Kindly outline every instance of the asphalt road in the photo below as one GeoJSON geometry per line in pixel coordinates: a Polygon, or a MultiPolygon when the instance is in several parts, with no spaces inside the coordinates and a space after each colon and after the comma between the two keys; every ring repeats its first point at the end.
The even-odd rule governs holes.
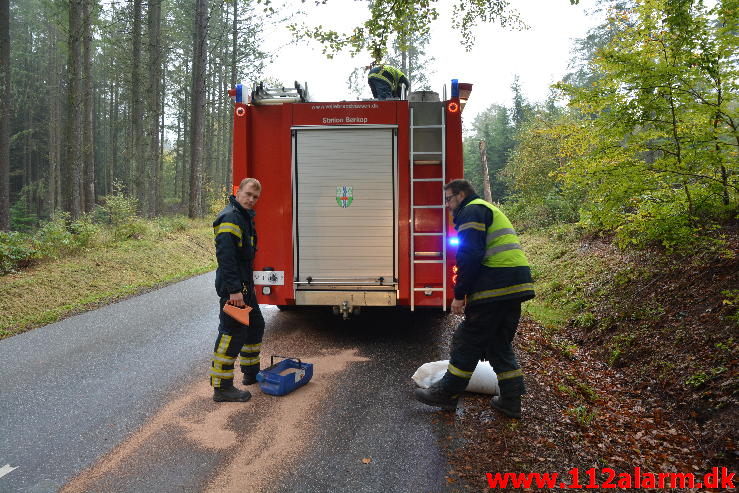
{"type": "Polygon", "coordinates": [[[216,331],[217,311],[212,272],[1,341],[0,345],[0,492],[290,492],[447,492],[445,453],[438,443],[444,426],[435,423],[436,412],[412,399],[411,375],[421,363],[444,358],[444,340],[454,319],[389,310],[369,310],[345,323],[324,310],[279,312],[276,307],[262,306],[267,323],[262,353],[262,367],[268,363],[270,354],[295,356],[314,365],[314,378],[306,385],[284,397],[269,396],[250,386],[254,396],[248,403],[213,403],[206,375],[216,331]]]}

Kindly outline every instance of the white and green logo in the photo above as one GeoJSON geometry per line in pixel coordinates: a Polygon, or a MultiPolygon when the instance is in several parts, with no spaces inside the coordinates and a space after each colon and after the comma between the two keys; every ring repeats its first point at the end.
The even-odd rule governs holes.
{"type": "Polygon", "coordinates": [[[350,206],[353,200],[353,188],[346,186],[336,186],[336,200],[338,205],[343,208],[346,208],[350,206]]]}

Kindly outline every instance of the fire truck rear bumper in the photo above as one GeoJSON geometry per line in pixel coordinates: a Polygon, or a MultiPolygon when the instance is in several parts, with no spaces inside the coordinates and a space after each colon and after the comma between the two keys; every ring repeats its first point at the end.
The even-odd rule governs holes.
{"type": "Polygon", "coordinates": [[[345,302],[350,306],[396,306],[397,302],[397,295],[395,290],[389,291],[368,290],[364,291],[345,291],[332,290],[328,291],[310,290],[299,290],[295,292],[296,305],[338,306],[345,302]]]}

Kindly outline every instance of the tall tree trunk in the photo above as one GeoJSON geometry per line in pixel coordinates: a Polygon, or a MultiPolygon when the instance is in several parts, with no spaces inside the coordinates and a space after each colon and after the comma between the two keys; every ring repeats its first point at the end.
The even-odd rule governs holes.
{"type": "MultiPolygon", "coordinates": [[[[49,142],[48,151],[49,164],[48,169],[48,182],[47,207],[50,215],[60,207],[61,194],[60,187],[60,172],[62,137],[61,133],[62,111],[62,102],[59,97],[49,99],[48,138],[49,142]]],[[[58,30],[54,22],[48,21],[49,42],[47,46],[48,54],[49,89],[56,94],[62,94],[62,75],[59,60],[59,54],[56,47],[59,41],[58,30]]]]}
{"type": "Polygon", "coordinates": [[[189,92],[185,91],[185,95],[181,112],[183,119],[182,165],[183,170],[180,193],[181,203],[184,209],[185,204],[189,202],[189,181],[189,166],[191,151],[191,146],[190,137],[191,133],[190,128],[190,115],[187,111],[190,107],[190,96],[189,92]]]}
{"type": "Polygon", "coordinates": [[[204,110],[205,98],[205,81],[207,65],[207,32],[208,10],[207,0],[195,0],[195,34],[193,54],[193,66],[192,70],[193,78],[192,88],[191,131],[190,182],[188,216],[192,218],[202,216],[202,178],[201,169],[202,163],[204,110]]]}
{"type": "Polygon", "coordinates": [[[69,25],[68,48],[68,63],[67,67],[68,77],[68,93],[67,120],[65,136],[66,149],[65,170],[66,182],[68,186],[66,204],[66,208],[71,214],[73,218],[79,217],[81,210],[81,199],[80,195],[82,166],[81,153],[80,72],[80,66],[82,26],[82,0],[69,0],[69,25]]]}
{"type": "Polygon", "coordinates": [[[114,82],[113,92],[111,96],[110,123],[111,134],[110,139],[110,150],[111,148],[110,164],[109,181],[107,187],[109,193],[113,193],[113,183],[123,179],[123,175],[119,169],[118,163],[119,119],[119,86],[114,82]]]}
{"type": "MultiPolygon", "coordinates": [[[[238,0],[233,0],[232,38],[231,67],[230,88],[235,89],[237,81],[238,36],[238,0]]],[[[228,124],[229,129],[227,147],[228,154],[227,159],[227,171],[225,183],[228,191],[232,190],[233,162],[233,124],[228,124]]],[[[231,120],[229,117],[227,120],[231,120]]]]}
{"type": "Polygon", "coordinates": [[[146,198],[146,174],[143,150],[144,141],[143,128],[143,103],[140,91],[141,77],[141,45],[142,29],[141,25],[142,11],[142,0],[133,0],[132,49],[131,97],[132,111],[131,117],[133,141],[132,145],[133,185],[142,212],[146,213],[147,209],[146,198]]]}
{"type": "Polygon", "coordinates": [[[9,0],[0,0],[0,121],[0,230],[9,230],[10,224],[10,203],[9,174],[10,166],[9,143],[11,118],[10,93],[11,70],[10,65],[10,48],[9,25],[10,18],[9,7],[9,0]]]}
{"type": "Polygon", "coordinates": [[[160,177],[158,185],[158,190],[156,199],[157,209],[161,214],[164,204],[164,155],[165,133],[165,109],[164,111],[166,100],[166,64],[162,64],[162,76],[160,82],[161,91],[159,105],[160,103],[160,131],[159,140],[160,144],[159,149],[159,158],[158,165],[159,169],[158,176],[160,177]]]}
{"type": "Polygon", "coordinates": [[[159,131],[160,109],[159,103],[160,99],[162,66],[160,34],[161,16],[161,0],[149,0],[148,11],[148,69],[147,104],[148,148],[147,157],[148,193],[148,216],[154,216],[159,213],[157,205],[160,195],[160,187],[159,164],[160,160],[159,131]]]}
{"type": "Polygon", "coordinates": [[[93,102],[91,46],[92,38],[91,27],[93,4],[93,0],[83,0],[83,87],[83,119],[83,144],[82,148],[84,172],[84,184],[83,188],[84,206],[84,211],[88,213],[93,211],[96,202],[95,189],[95,172],[93,118],[93,102]]]}
{"type": "Polygon", "coordinates": [[[211,108],[209,102],[213,100],[212,96],[213,84],[212,80],[207,79],[208,73],[215,77],[215,71],[211,59],[206,62],[206,69],[204,72],[206,77],[205,81],[204,98],[204,118],[203,147],[204,151],[202,155],[203,163],[202,174],[206,179],[206,183],[212,182],[213,172],[213,155],[212,144],[214,136],[214,128],[211,108]]]}
{"type": "Polygon", "coordinates": [[[183,160],[182,145],[182,115],[179,110],[177,113],[177,131],[174,149],[175,157],[174,155],[175,170],[173,190],[175,198],[179,196],[180,189],[179,185],[182,179],[184,166],[182,166],[181,161],[183,160]]]}

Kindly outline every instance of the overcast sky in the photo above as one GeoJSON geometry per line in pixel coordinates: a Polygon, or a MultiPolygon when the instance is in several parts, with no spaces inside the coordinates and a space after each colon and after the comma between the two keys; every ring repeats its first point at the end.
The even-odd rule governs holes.
{"type": "MultiPolygon", "coordinates": [[[[600,17],[587,13],[593,10],[595,0],[581,0],[579,5],[571,6],[568,0],[515,0],[513,3],[530,29],[522,31],[505,30],[496,25],[480,25],[475,31],[477,40],[473,51],[465,52],[459,34],[452,30],[450,21],[451,9],[446,10],[447,1],[441,0],[443,10],[439,19],[432,24],[430,48],[426,51],[435,57],[430,76],[432,90],[442,93],[444,84],[449,85],[452,78],[473,84],[473,91],[464,113],[467,127],[476,114],[493,104],[510,106],[512,95],[510,88],[514,75],[518,74],[525,96],[531,101],[542,101],[548,96],[550,84],[560,79],[566,72],[574,39],[584,36],[587,30],[600,22],[600,17]]],[[[267,74],[291,85],[294,80],[307,82],[312,101],[336,101],[356,98],[348,89],[347,80],[354,67],[367,65],[370,61],[369,55],[352,58],[343,54],[330,60],[321,54],[321,48],[316,43],[304,42],[290,45],[286,29],[274,25],[265,31],[265,48],[274,53],[274,61],[266,70],[267,74]]],[[[293,1],[307,9],[306,23],[346,31],[367,17],[366,3],[361,1],[329,0],[328,5],[315,7],[311,0],[303,4],[293,1]]],[[[367,85],[362,97],[369,98],[371,94],[367,85]]]]}

